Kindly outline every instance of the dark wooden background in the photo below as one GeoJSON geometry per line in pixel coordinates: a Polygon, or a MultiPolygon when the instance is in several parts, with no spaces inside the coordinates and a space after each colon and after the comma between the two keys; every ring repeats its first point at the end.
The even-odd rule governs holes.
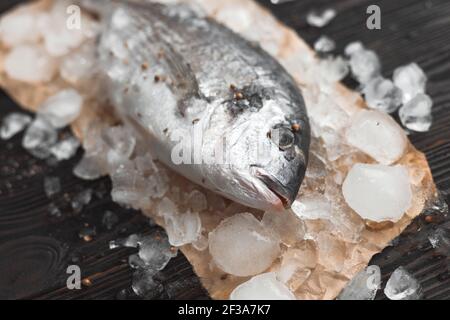
{"type": "MultiPolygon", "coordinates": [[[[124,209],[113,203],[109,197],[110,183],[108,178],[92,182],[79,181],[71,173],[82,152],[74,159],[57,164],[36,160],[21,148],[21,135],[9,141],[0,141],[0,299],[135,299],[130,289],[132,270],[127,263],[128,256],[135,251],[131,249],[108,250],[108,241],[131,234],[150,232],[154,226],[138,212],[124,209]],[[84,278],[88,279],[82,290],[68,291],[65,287],[67,276],[65,272],[68,264],[79,264],[84,278]],[[70,205],[70,199],[85,188],[93,188],[95,192],[92,202],[80,213],[74,212],[70,205]],[[45,176],[58,176],[62,183],[62,192],[51,200],[45,196],[43,182],[45,176]],[[112,230],[107,230],[100,220],[108,209],[118,215],[119,221],[112,230]],[[97,228],[91,242],[84,241],[78,234],[87,226],[97,228]],[[61,209],[62,216],[51,217],[48,208],[51,201],[61,209]]],[[[350,41],[359,40],[379,54],[383,64],[383,74],[389,78],[397,66],[416,60],[429,76],[428,91],[435,103],[433,112],[435,120],[430,132],[410,135],[413,143],[427,155],[436,183],[448,202],[450,191],[450,1],[446,0],[343,0],[335,1],[299,0],[276,6],[265,0],[260,0],[281,20],[298,31],[301,36],[311,44],[323,33],[337,41],[339,54],[350,41]],[[310,28],[304,20],[309,9],[333,6],[339,13],[330,25],[322,29],[310,28]],[[366,8],[372,4],[378,4],[382,12],[382,29],[374,31],[366,29],[366,8]]],[[[439,225],[450,228],[449,218],[438,212],[429,212],[417,219],[392,246],[373,258],[372,263],[381,266],[384,284],[392,271],[400,265],[404,266],[417,277],[423,286],[425,299],[450,299],[449,257],[433,250],[427,238],[430,232],[439,225]]],[[[150,298],[195,299],[208,299],[207,294],[184,257],[180,253],[157,277],[165,288],[150,298]]],[[[0,118],[19,109],[4,93],[0,93],[0,118]]],[[[21,1],[0,1],[0,12],[21,1]]],[[[386,299],[380,290],[377,299],[386,299]]]]}

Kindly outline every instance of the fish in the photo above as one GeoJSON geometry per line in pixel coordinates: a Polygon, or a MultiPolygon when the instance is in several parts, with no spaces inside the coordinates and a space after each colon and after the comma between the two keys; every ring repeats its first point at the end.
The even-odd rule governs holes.
{"type": "Polygon", "coordinates": [[[179,3],[165,4],[148,1],[101,1],[83,0],[81,6],[100,16],[102,24],[96,50],[99,71],[105,95],[122,121],[134,129],[160,162],[193,182],[227,198],[251,208],[279,211],[289,208],[296,198],[307,168],[310,139],[310,128],[304,100],[299,86],[283,67],[257,44],[248,41],[194,7],[179,3]]]}

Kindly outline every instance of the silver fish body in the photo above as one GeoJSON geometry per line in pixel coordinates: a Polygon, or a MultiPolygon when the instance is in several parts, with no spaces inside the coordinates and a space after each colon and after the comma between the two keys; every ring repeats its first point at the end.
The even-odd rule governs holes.
{"type": "Polygon", "coordinates": [[[107,14],[102,16],[104,26],[98,44],[98,55],[101,72],[106,80],[106,94],[123,120],[138,131],[160,161],[185,177],[228,198],[250,207],[265,210],[280,210],[291,205],[297,194],[306,170],[310,138],[309,125],[303,98],[295,82],[279,64],[259,47],[245,40],[225,27],[185,5],[165,5],[148,2],[141,4],[128,1],[116,2],[108,7],[107,14]]]}

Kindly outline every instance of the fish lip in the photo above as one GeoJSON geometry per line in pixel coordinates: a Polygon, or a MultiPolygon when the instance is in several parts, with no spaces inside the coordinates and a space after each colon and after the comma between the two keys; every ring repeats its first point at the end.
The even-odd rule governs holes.
{"type": "Polygon", "coordinates": [[[281,202],[283,209],[289,209],[294,201],[296,197],[296,193],[291,192],[291,190],[284,185],[277,179],[271,175],[266,172],[265,170],[260,167],[256,166],[252,166],[254,174],[272,193],[278,197],[281,202]]]}

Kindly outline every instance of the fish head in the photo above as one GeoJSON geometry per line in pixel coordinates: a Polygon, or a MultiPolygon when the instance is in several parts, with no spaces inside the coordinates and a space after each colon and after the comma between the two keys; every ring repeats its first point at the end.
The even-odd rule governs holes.
{"type": "MultiPolygon", "coordinates": [[[[273,98],[264,102],[264,106],[258,111],[240,115],[241,117],[232,128],[231,132],[227,132],[227,137],[233,137],[230,149],[230,162],[234,168],[240,168],[232,174],[232,180],[237,181],[240,186],[239,191],[240,202],[252,207],[264,210],[273,210],[280,211],[290,207],[297,195],[307,167],[310,138],[310,130],[306,113],[296,112],[299,108],[292,107],[292,101],[278,100],[273,98]]],[[[302,99],[297,102],[304,103],[302,99]]]]}

